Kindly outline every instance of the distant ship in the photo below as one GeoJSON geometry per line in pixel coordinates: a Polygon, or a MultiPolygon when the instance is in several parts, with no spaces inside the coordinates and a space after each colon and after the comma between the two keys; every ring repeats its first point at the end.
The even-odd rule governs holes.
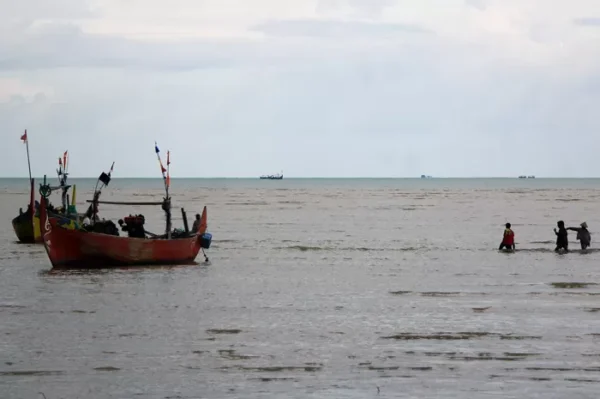
{"type": "Polygon", "coordinates": [[[271,175],[264,175],[260,176],[260,179],[279,180],[282,180],[283,178],[283,172],[279,173],[281,174],[271,175]]]}
{"type": "Polygon", "coordinates": [[[530,179],[534,179],[536,177],[532,175],[528,176],[522,175],[518,177],[520,178],[518,179],[526,179],[526,178],[530,179]]]}
{"type": "Polygon", "coordinates": [[[421,175],[421,179],[425,179],[432,178],[432,176],[428,175],[421,175]]]}

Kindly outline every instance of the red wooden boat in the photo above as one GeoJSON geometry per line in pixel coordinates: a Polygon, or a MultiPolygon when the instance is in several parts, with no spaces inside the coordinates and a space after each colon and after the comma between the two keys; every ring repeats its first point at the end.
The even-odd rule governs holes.
{"type": "MultiPolygon", "coordinates": [[[[172,265],[193,263],[202,247],[207,247],[206,224],[200,227],[197,232],[191,232],[190,236],[183,238],[140,238],[124,237],[100,233],[91,232],[79,229],[69,229],[61,226],[59,217],[48,217],[46,209],[46,199],[42,197],[40,206],[42,222],[41,226],[45,249],[54,268],[87,268],[138,265],[172,265]]],[[[204,207],[203,220],[206,220],[206,207],[204,207]]]]}
{"type": "MultiPolygon", "coordinates": [[[[171,230],[170,199],[168,195],[168,173],[165,178],[166,195],[162,202],[147,202],[143,203],[99,201],[100,191],[96,189],[87,214],[95,224],[87,226],[63,226],[61,217],[49,216],[47,209],[47,199],[42,195],[40,203],[40,217],[43,240],[46,251],[54,268],[90,268],[141,265],[169,265],[192,264],[200,251],[210,247],[212,237],[207,231],[207,209],[205,205],[196,231],[189,231],[185,212],[182,208],[185,230],[171,230]],[[143,216],[125,218],[130,236],[119,236],[114,224],[109,222],[113,230],[103,228],[103,222],[97,220],[98,204],[141,205],[161,205],[167,216],[167,225],[166,234],[159,236],[143,230],[143,216]]],[[[98,180],[107,185],[111,175],[103,173],[98,180]]]]}

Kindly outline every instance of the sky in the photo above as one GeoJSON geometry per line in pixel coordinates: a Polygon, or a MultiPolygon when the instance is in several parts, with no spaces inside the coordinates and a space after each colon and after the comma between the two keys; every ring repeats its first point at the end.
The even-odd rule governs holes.
{"type": "Polygon", "coordinates": [[[114,177],[161,177],[153,145],[156,140],[164,158],[171,151],[171,177],[248,177],[281,172],[290,177],[414,177],[423,174],[444,177],[508,176],[600,177],[600,10],[596,0],[547,1],[541,0],[169,0],[0,0],[0,137],[2,145],[0,176],[28,176],[26,150],[19,138],[27,128],[33,175],[53,174],[60,154],[69,150],[71,177],[96,177],[115,160],[114,177]]]}

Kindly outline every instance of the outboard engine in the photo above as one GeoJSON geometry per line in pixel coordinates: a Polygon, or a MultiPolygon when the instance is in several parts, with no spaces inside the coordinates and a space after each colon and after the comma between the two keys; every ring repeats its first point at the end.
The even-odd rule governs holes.
{"type": "Polygon", "coordinates": [[[200,240],[201,248],[205,249],[209,249],[212,239],[212,234],[205,232],[205,233],[201,235],[200,240]]]}
{"type": "Polygon", "coordinates": [[[126,226],[121,229],[128,232],[129,237],[141,238],[145,238],[145,231],[144,229],[145,219],[143,215],[137,215],[133,216],[129,216],[124,218],[124,222],[126,226]]]}

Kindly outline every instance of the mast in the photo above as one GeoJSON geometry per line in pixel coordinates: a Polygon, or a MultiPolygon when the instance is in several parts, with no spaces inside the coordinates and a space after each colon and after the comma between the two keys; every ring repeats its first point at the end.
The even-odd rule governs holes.
{"type": "Polygon", "coordinates": [[[76,185],[72,185],[72,195],[69,201],[68,210],[68,214],[71,214],[76,216],[76,220],[79,221],[76,208],[76,185]]]}
{"type": "Polygon", "coordinates": [[[90,218],[93,225],[97,221],[97,217],[99,200],[102,188],[108,185],[111,179],[111,176],[115,163],[114,160],[108,174],[102,172],[98,179],[94,190],[93,199],[91,204],[86,213],[86,216],[91,213],[90,218]],[[99,186],[98,188],[99,183],[103,183],[99,186]]]}
{"type": "Polygon", "coordinates": [[[160,151],[157,145],[157,143],[155,140],[155,150],[160,167],[163,178],[164,186],[166,195],[163,201],[162,208],[165,212],[166,216],[166,231],[167,239],[171,239],[171,199],[169,195],[170,177],[169,173],[170,159],[170,151],[167,151],[167,168],[164,167],[160,156],[160,151]]]}
{"type": "Polygon", "coordinates": [[[69,204],[67,196],[68,194],[68,189],[71,187],[66,184],[68,176],[67,167],[67,159],[68,151],[65,151],[62,160],[59,156],[59,168],[57,171],[59,182],[59,186],[61,189],[61,198],[62,206],[67,214],[69,204]]]}
{"type": "Polygon", "coordinates": [[[167,175],[165,181],[166,190],[166,194],[168,201],[167,227],[166,227],[168,230],[167,234],[167,238],[170,239],[171,237],[172,222],[171,217],[171,199],[169,195],[170,181],[170,172],[169,174],[170,166],[170,152],[168,149],[167,154],[167,175]]]}
{"type": "Polygon", "coordinates": [[[30,182],[30,198],[29,209],[31,213],[31,221],[32,229],[35,229],[34,223],[35,207],[35,198],[34,200],[35,193],[35,189],[34,180],[32,177],[30,162],[30,157],[28,143],[27,130],[25,128],[24,133],[21,137],[21,139],[26,145],[26,149],[28,165],[29,176],[30,182]]]}
{"type": "Polygon", "coordinates": [[[32,180],[32,176],[30,162],[30,157],[28,143],[27,129],[25,129],[24,133],[21,137],[21,139],[26,145],[26,149],[28,165],[29,175],[30,183],[32,180]]]}

